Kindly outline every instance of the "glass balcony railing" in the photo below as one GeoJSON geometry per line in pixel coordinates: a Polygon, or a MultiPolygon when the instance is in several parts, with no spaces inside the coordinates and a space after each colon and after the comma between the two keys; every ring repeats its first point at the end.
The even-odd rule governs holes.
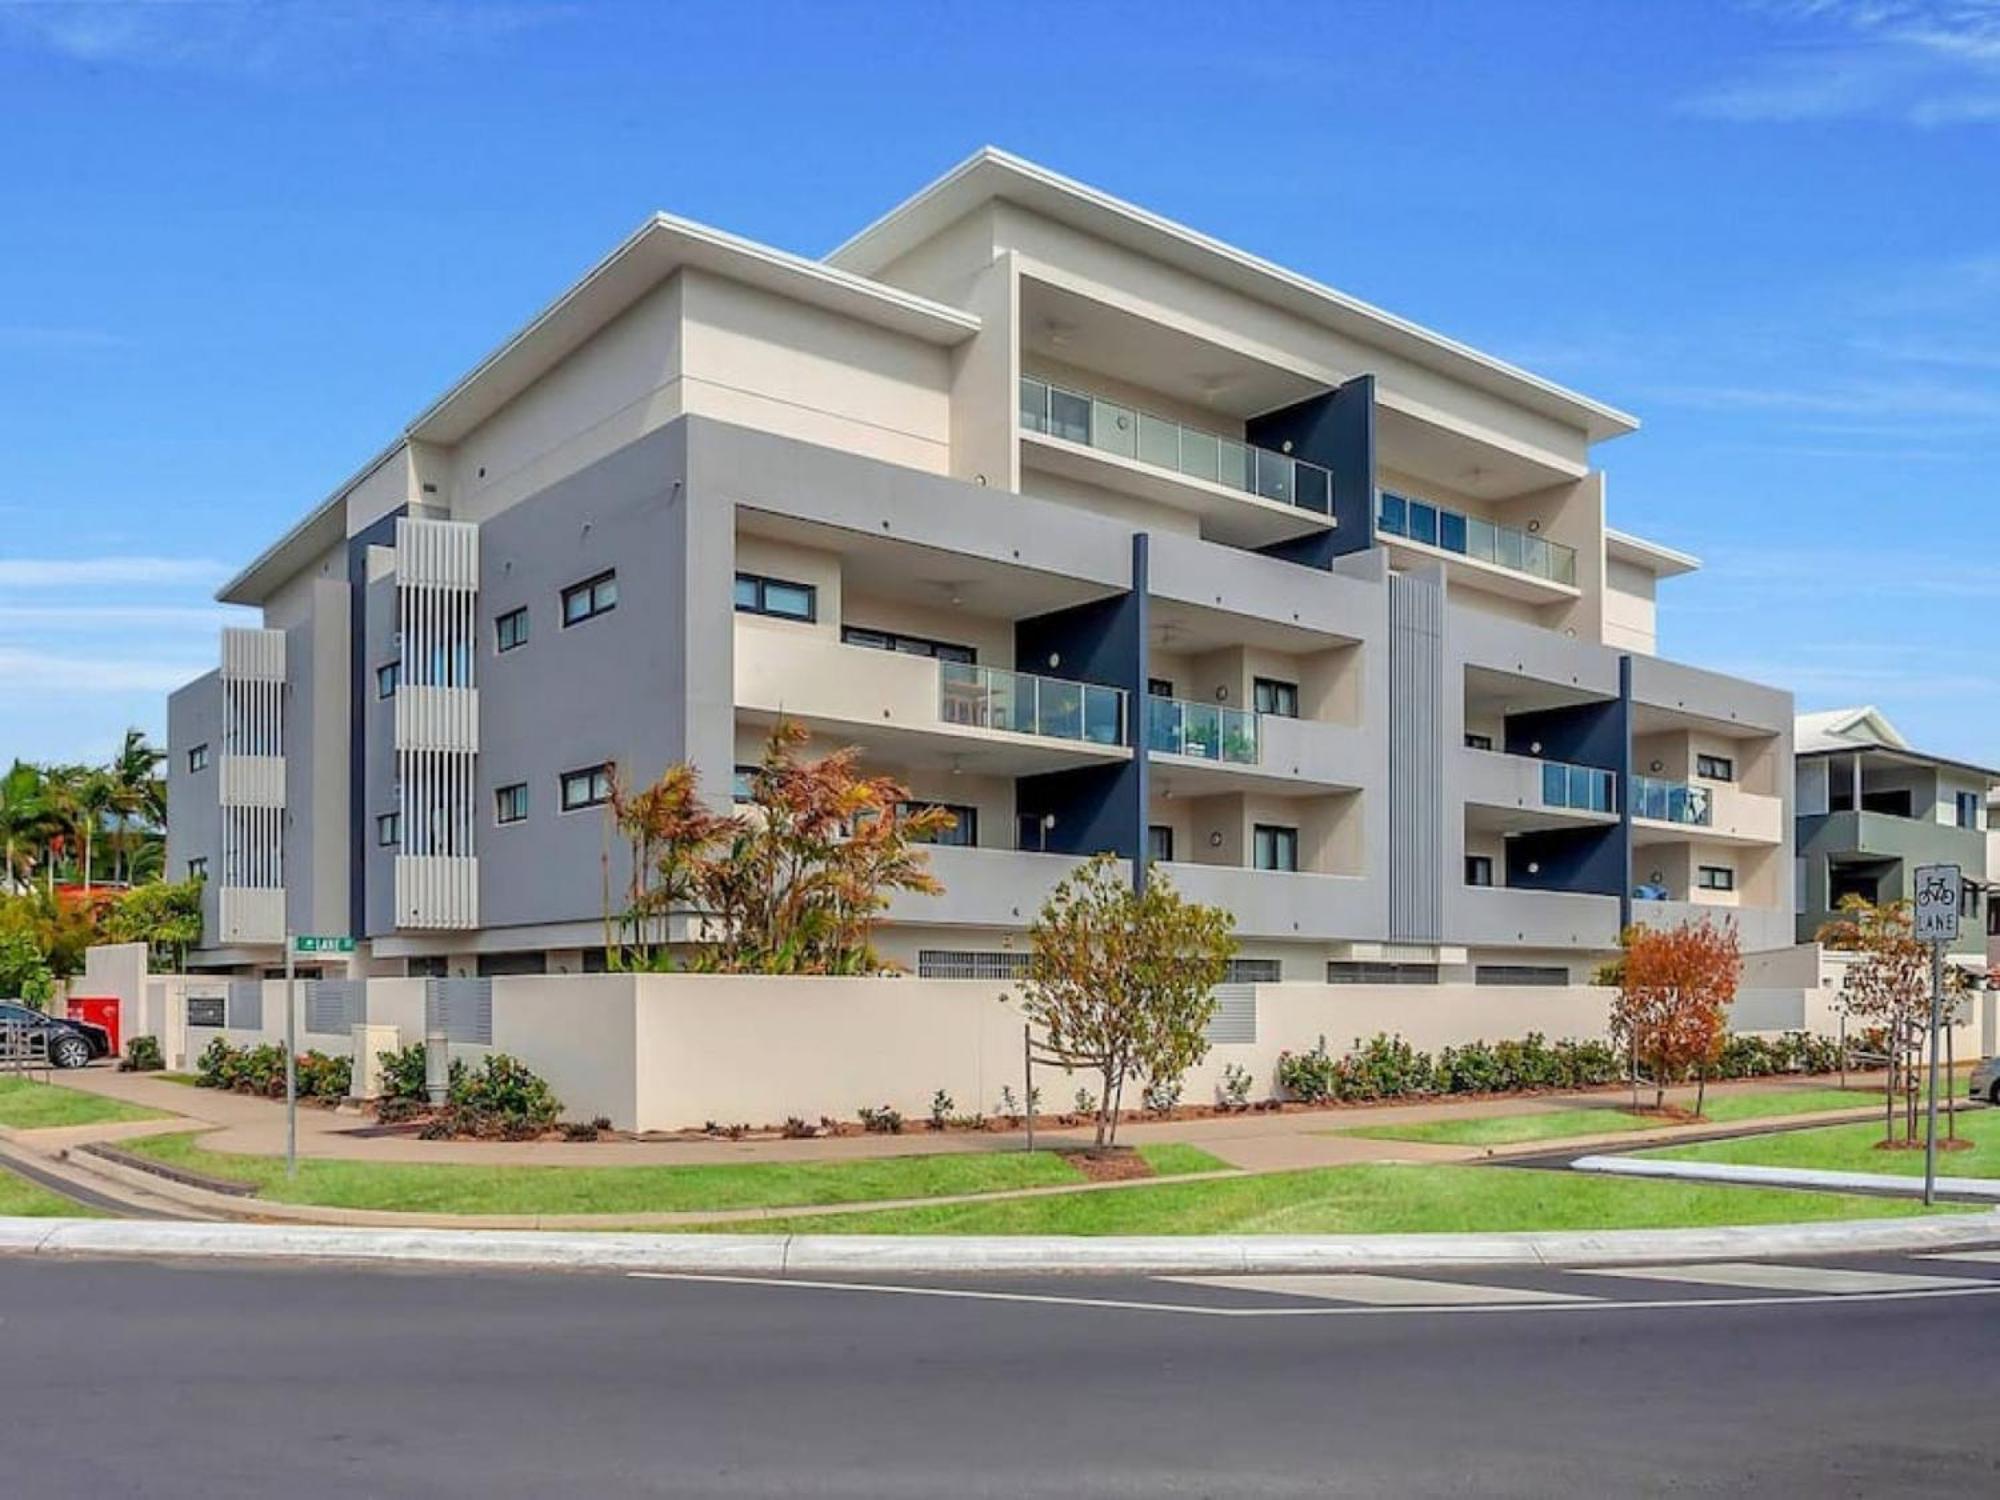
{"type": "Polygon", "coordinates": [[[1027,429],[1319,514],[1331,514],[1331,472],[1320,466],[1084,393],[1025,377],[1020,382],[1021,423],[1027,429]]]}
{"type": "Polygon", "coordinates": [[[946,723],[1106,745],[1125,744],[1124,691],[1118,688],[964,663],[941,662],[940,718],[946,723]]]}
{"type": "Polygon", "coordinates": [[[1186,756],[1229,764],[1256,765],[1260,760],[1259,717],[1254,711],[1152,695],[1147,701],[1147,741],[1150,751],[1186,756]]]}
{"type": "Polygon", "coordinates": [[[1547,807],[1591,812],[1611,813],[1616,811],[1616,774],[1610,770],[1550,761],[1542,765],[1542,802],[1547,807]]]}
{"type": "Polygon", "coordinates": [[[1708,826],[1712,820],[1712,800],[1709,788],[1644,776],[1632,777],[1631,812],[1634,817],[1694,826],[1708,826]]]}
{"type": "Polygon", "coordinates": [[[1502,525],[1385,490],[1378,495],[1377,531],[1571,587],[1576,583],[1576,550],[1514,527],[1502,525]]]}

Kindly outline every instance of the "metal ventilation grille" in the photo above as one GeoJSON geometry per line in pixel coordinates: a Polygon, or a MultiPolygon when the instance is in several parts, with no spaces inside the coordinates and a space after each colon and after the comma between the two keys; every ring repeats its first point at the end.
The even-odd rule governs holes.
{"type": "Polygon", "coordinates": [[[1016,952],[967,950],[919,950],[917,975],[922,978],[1015,981],[1025,978],[1029,969],[1029,955],[1016,952]]]}

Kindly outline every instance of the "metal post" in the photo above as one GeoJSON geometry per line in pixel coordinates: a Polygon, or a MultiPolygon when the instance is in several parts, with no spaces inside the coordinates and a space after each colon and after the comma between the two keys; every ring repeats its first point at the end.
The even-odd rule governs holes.
{"type": "Polygon", "coordinates": [[[297,1176],[297,1093],[296,1060],[295,961],[293,935],[287,930],[285,937],[285,1026],[286,1130],[286,1174],[289,1179],[297,1176]]]}
{"type": "Polygon", "coordinates": [[[1024,1023],[1023,1031],[1024,1041],[1024,1107],[1026,1111],[1026,1150],[1031,1154],[1034,1149],[1034,1089],[1032,1079],[1033,1056],[1031,1028],[1030,1023],[1024,1023]]]}
{"type": "Polygon", "coordinates": [[[1930,1066],[1925,1157],[1924,1203],[1928,1206],[1935,1202],[1937,1123],[1939,1082],[1939,1040],[1943,990],[1943,942],[1932,942],[1932,998],[1930,1020],[1930,1066]]]}

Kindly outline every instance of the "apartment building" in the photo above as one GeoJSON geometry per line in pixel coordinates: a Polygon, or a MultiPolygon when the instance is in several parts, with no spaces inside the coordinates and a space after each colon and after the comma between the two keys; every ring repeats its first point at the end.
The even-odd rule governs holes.
{"type": "Polygon", "coordinates": [[[1928,864],[1957,864],[1961,870],[1961,937],[1951,950],[1956,963],[1982,969],[1986,964],[1989,800],[2000,780],[1999,772],[1915,750],[1879,709],[1859,707],[1799,716],[1795,731],[1797,789],[1798,939],[1807,943],[1850,894],[1879,904],[1915,900],[1914,870],[1928,864]]]}
{"type": "Polygon", "coordinates": [[[931,852],[944,894],[897,900],[879,936],[886,955],[926,975],[1000,976],[1019,964],[1024,927],[1061,874],[1097,850],[1166,870],[1185,893],[1235,913],[1247,979],[1569,982],[1614,949],[1623,923],[1727,912],[1751,949],[1793,940],[1790,695],[1656,655],[1656,588],[1696,560],[1608,525],[1596,445],[1634,430],[1634,418],[1015,156],[985,150],[815,262],[665,215],[651,218],[224,587],[219,598],[262,611],[262,628],[225,632],[219,669],[172,696],[171,870],[208,875],[208,967],[254,969],[290,929],[354,933],[374,972],[573,971],[602,964],[605,766],[638,781],[687,760],[719,806],[780,715],[958,813],[958,829],[931,852]]]}

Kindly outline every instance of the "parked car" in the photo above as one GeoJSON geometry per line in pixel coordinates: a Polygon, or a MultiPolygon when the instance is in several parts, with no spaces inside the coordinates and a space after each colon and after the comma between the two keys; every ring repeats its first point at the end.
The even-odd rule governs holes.
{"type": "Polygon", "coordinates": [[[1977,1063],[1971,1072],[1969,1088],[1970,1096],[1984,1099],[1993,1104],[2000,1105],[2000,1057],[1989,1057],[1977,1063]]]}
{"type": "Polygon", "coordinates": [[[36,1061],[45,1055],[51,1066],[68,1069],[84,1067],[92,1061],[110,1055],[109,1036],[104,1028],[45,1014],[19,1001],[0,1001],[0,1047],[12,1047],[18,1039],[36,1061]],[[18,1023],[23,1030],[15,1031],[13,1023],[18,1023]]]}

